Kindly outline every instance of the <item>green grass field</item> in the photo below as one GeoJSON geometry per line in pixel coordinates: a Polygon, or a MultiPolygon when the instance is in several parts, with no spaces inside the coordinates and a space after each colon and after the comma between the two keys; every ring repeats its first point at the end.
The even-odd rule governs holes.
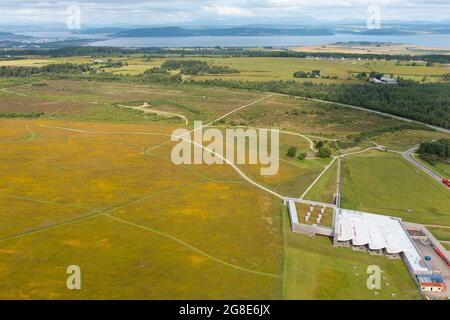
{"type": "Polygon", "coordinates": [[[450,241],[450,229],[444,228],[431,227],[427,227],[427,228],[438,240],[443,241],[450,241]]]}
{"type": "Polygon", "coordinates": [[[310,200],[328,203],[332,203],[335,194],[337,190],[337,160],[333,164],[317,182],[310,191],[306,194],[305,199],[310,200]]]}
{"type": "Polygon", "coordinates": [[[450,226],[450,193],[433,180],[423,173],[416,170],[399,156],[391,153],[374,151],[353,156],[343,161],[342,207],[352,209],[377,213],[396,216],[400,217],[407,221],[428,224],[433,224],[450,226]]]}

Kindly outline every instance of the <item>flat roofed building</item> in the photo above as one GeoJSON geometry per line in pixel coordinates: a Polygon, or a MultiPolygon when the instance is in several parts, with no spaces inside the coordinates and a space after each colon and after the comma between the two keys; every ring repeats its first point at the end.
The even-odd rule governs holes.
{"type": "Polygon", "coordinates": [[[420,283],[420,284],[422,291],[427,292],[443,292],[446,288],[444,283],[437,283],[431,282],[429,283],[420,283]]]}

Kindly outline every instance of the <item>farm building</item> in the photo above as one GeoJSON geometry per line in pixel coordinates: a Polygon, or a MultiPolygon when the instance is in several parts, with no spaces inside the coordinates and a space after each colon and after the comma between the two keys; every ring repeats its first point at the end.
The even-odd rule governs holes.
{"type": "Polygon", "coordinates": [[[383,77],[379,79],[377,78],[371,78],[370,81],[371,83],[378,84],[396,85],[399,83],[394,79],[387,77],[383,77]]]}

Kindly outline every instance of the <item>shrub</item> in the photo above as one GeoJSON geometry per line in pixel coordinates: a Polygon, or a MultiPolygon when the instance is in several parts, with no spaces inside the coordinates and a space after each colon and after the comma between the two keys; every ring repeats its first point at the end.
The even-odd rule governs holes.
{"type": "Polygon", "coordinates": [[[287,152],[287,156],[292,158],[296,156],[297,152],[297,148],[295,147],[290,147],[287,152]]]}

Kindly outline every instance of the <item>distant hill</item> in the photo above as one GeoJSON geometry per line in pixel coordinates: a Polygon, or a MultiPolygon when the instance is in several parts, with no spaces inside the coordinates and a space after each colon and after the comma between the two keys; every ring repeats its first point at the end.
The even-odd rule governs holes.
{"type": "Polygon", "coordinates": [[[128,30],[127,28],[115,27],[103,27],[101,28],[93,28],[83,29],[79,32],[77,33],[86,34],[114,34],[123,31],[128,30]]]}
{"type": "Polygon", "coordinates": [[[30,39],[33,37],[22,35],[18,35],[13,33],[7,32],[0,32],[0,40],[8,40],[12,41],[17,40],[30,39]]]}
{"type": "Polygon", "coordinates": [[[332,30],[324,28],[274,28],[252,27],[213,28],[197,29],[192,29],[176,27],[162,27],[158,28],[149,28],[131,29],[118,32],[113,36],[120,37],[179,37],[202,36],[288,36],[286,35],[295,36],[309,36],[330,35],[334,34],[332,30]]]}
{"type": "Polygon", "coordinates": [[[414,35],[418,33],[414,31],[406,31],[395,29],[374,29],[372,30],[363,30],[359,31],[353,30],[339,30],[335,33],[346,34],[365,35],[384,36],[405,35],[414,35]]]}

